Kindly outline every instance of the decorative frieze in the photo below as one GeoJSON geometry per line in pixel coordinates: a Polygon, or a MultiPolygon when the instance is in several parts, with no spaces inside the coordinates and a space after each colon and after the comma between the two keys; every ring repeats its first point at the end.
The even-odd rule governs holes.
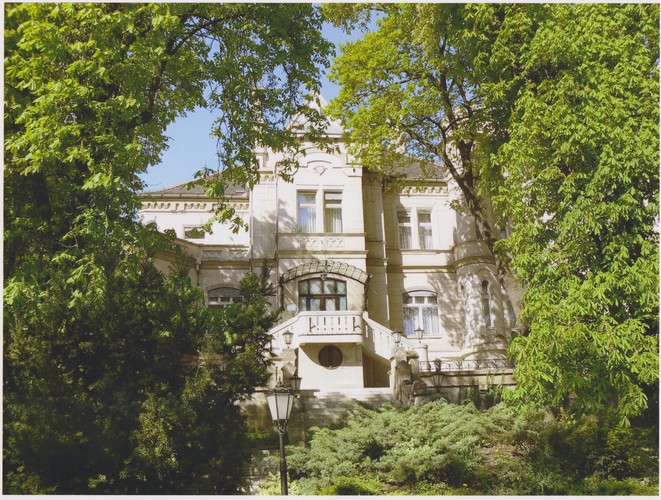
{"type": "Polygon", "coordinates": [[[339,249],[343,249],[345,246],[345,239],[341,237],[300,237],[299,240],[300,248],[312,250],[339,249]]]}
{"type": "Polygon", "coordinates": [[[436,185],[434,186],[406,186],[401,189],[401,193],[407,195],[413,195],[417,194],[424,195],[432,195],[436,194],[447,195],[448,193],[447,185],[436,185]]]}
{"type": "Polygon", "coordinates": [[[227,261],[248,260],[249,256],[249,250],[246,248],[213,248],[209,249],[202,249],[202,261],[227,261]]]}

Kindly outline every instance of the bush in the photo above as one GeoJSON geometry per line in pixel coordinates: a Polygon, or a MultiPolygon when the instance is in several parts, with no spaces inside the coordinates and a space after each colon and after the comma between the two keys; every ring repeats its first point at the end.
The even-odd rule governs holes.
{"type": "Polygon", "coordinates": [[[478,411],[473,404],[455,405],[441,400],[407,409],[386,405],[374,410],[355,405],[350,416],[334,428],[315,429],[307,447],[289,446],[287,452],[290,474],[300,494],[355,495],[388,494],[480,494],[501,495],[596,494],[600,491],[624,492],[656,491],[656,479],[640,482],[643,477],[655,478],[658,461],[653,436],[639,429],[618,428],[609,411],[598,417],[586,417],[574,423],[559,420],[541,411],[527,410],[518,413],[501,403],[485,411],[478,411]]]}
{"type": "Polygon", "coordinates": [[[345,478],[340,478],[332,484],[323,488],[319,492],[320,495],[381,495],[388,486],[374,479],[368,479],[357,477],[347,477],[345,478]]]}

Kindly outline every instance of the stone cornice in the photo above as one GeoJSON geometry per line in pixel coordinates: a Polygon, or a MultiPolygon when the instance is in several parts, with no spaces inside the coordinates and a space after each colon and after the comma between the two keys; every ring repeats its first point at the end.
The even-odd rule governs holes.
{"type": "MultiPolygon", "coordinates": [[[[202,201],[190,200],[164,201],[143,201],[141,210],[146,211],[173,212],[203,212],[208,213],[214,210],[218,207],[218,202],[212,201],[202,201]]],[[[244,200],[240,201],[229,200],[225,203],[238,212],[248,212],[250,208],[250,203],[244,200]]]]}

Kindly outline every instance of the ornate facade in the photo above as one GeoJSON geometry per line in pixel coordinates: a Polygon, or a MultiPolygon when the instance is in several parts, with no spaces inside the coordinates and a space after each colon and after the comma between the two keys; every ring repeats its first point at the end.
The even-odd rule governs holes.
{"type": "MultiPolygon", "coordinates": [[[[144,222],[154,221],[160,230],[173,230],[195,263],[190,276],[206,292],[209,303],[220,306],[241,299],[235,288],[245,273],[267,262],[273,267],[272,279],[279,289],[275,307],[283,308],[280,323],[271,330],[276,376],[285,380],[297,370],[302,379],[302,392],[359,394],[362,389],[378,388],[404,402],[439,391],[431,373],[441,367],[443,392],[460,398],[462,388],[485,388],[488,383],[512,385],[511,368],[505,354],[519,307],[518,296],[506,296],[499,285],[492,258],[471,217],[453,209],[450,202],[460,196],[450,181],[444,178],[423,178],[419,169],[408,168],[406,178],[398,181],[366,170],[347,153],[339,124],[330,122],[327,132],[339,150],[332,154],[304,141],[292,183],[277,176],[278,153],[259,149],[260,181],[252,190],[228,189],[229,200],[249,227],[234,234],[227,225],[215,223],[211,235],[200,230],[215,205],[199,188],[188,189],[183,185],[144,194],[141,215],[144,222]],[[293,332],[293,341],[287,346],[283,333],[293,332]]],[[[163,254],[157,265],[166,271],[169,257],[163,254]]]]}

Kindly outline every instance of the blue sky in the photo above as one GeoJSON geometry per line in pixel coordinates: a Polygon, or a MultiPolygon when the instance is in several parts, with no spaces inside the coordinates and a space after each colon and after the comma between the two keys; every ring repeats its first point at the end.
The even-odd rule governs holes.
{"type": "MultiPolygon", "coordinates": [[[[170,139],[168,143],[169,148],[162,156],[161,163],[150,167],[141,177],[147,184],[145,191],[161,189],[192,180],[195,173],[206,165],[213,168],[216,164],[216,147],[215,140],[209,136],[213,120],[213,116],[208,110],[200,109],[195,112],[178,119],[167,129],[166,134],[170,139]]],[[[356,31],[348,37],[343,31],[325,23],[322,32],[327,39],[335,43],[337,53],[341,43],[362,37],[362,32],[356,31]]],[[[322,96],[329,101],[338,95],[339,87],[331,82],[324,76],[322,83],[322,96]]]]}

